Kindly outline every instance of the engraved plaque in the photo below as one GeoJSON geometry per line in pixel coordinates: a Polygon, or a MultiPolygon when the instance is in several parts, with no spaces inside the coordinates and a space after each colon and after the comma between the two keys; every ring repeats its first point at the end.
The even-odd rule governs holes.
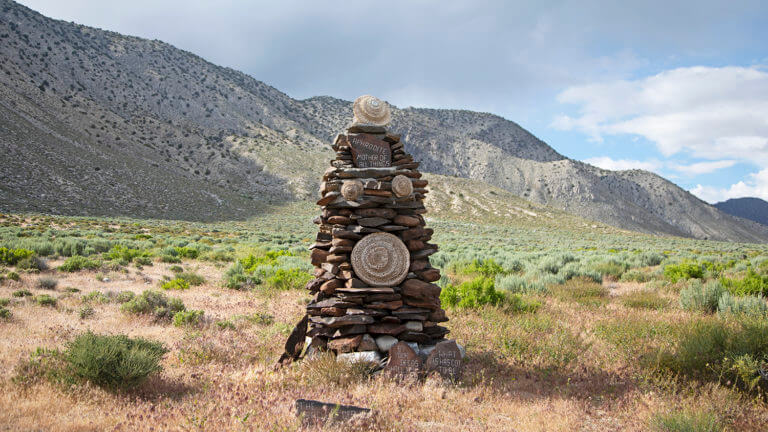
{"type": "Polygon", "coordinates": [[[350,134],[348,137],[353,158],[353,162],[355,166],[360,168],[377,167],[391,167],[391,153],[390,144],[371,135],[365,134],[350,134]]]}
{"type": "Polygon", "coordinates": [[[426,369],[428,373],[434,371],[438,373],[444,378],[455,380],[459,378],[461,374],[462,362],[461,353],[454,340],[439,342],[429,355],[426,361],[426,369]]]}
{"type": "Polygon", "coordinates": [[[396,236],[388,233],[380,232],[367,235],[357,242],[351,253],[351,263],[356,276],[364,282],[374,287],[378,286],[389,287],[400,284],[408,274],[410,263],[410,253],[404,243],[396,236]]]}
{"type": "Polygon", "coordinates": [[[389,351],[389,359],[384,369],[384,373],[397,378],[414,377],[418,377],[422,369],[422,361],[410,346],[406,342],[401,341],[392,346],[389,351]]]}

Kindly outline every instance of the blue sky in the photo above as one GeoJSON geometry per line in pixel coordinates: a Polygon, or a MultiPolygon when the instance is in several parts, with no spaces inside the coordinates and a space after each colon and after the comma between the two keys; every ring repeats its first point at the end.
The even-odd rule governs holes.
{"type": "Polygon", "coordinates": [[[21,0],[26,5],[46,15],[127,34],[163,40],[213,62],[241,70],[297,98],[326,94],[350,100],[363,93],[374,94],[398,106],[457,108],[491,112],[518,122],[564,155],[610,169],[642,168],[661,174],[709,202],[740,196],[768,196],[768,3],[757,1],[552,1],[548,2],[482,1],[295,1],[265,2],[238,0],[135,0],[131,2],[96,0],[21,0]]]}

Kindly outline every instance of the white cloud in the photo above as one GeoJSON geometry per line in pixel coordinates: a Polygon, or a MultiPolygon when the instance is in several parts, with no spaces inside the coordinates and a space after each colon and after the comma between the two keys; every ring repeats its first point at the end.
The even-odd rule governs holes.
{"type": "Polygon", "coordinates": [[[731,167],[738,162],[734,160],[723,160],[719,161],[703,162],[694,163],[687,165],[672,163],[666,165],[671,169],[691,177],[704,174],[708,174],[718,170],[731,167]]]}
{"type": "MultiPolygon", "coordinates": [[[[724,158],[764,165],[768,162],[768,73],[755,67],[690,67],[669,70],[647,78],[631,81],[618,81],[570,87],[558,95],[558,102],[579,105],[579,115],[575,117],[561,115],[552,122],[553,127],[564,130],[579,130],[589,135],[592,140],[601,141],[605,135],[629,134],[642,136],[656,144],[660,152],[666,156],[684,153],[697,158],[712,159],[724,158]]],[[[707,167],[699,166],[693,172],[707,167]]]]}
{"type": "Polygon", "coordinates": [[[750,174],[746,181],[740,181],[732,185],[728,188],[719,188],[708,186],[698,185],[689,191],[706,202],[714,203],[732,198],[747,197],[757,197],[768,201],[768,167],[756,173],[750,174]]]}
{"type": "Polygon", "coordinates": [[[661,174],[662,171],[669,170],[691,177],[704,174],[708,174],[718,170],[731,167],[738,162],[734,160],[727,160],[699,162],[688,164],[683,164],[666,161],[661,161],[654,159],[644,160],[646,161],[627,159],[616,159],[606,156],[587,158],[584,162],[604,169],[613,170],[619,170],[640,169],[655,172],[661,174]]]}

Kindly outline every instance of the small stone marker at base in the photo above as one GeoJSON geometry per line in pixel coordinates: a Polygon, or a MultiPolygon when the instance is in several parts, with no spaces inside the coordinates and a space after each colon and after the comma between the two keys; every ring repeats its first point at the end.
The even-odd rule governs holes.
{"type": "Polygon", "coordinates": [[[414,350],[405,342],[401,341],[392,346],[389,350],[389,359],[384,369],[384,374],[397,378],[414,377],[419,377],[423,369],[422,361],[414,350]]]}
{"type": "Polygon", "coordinates": [[[318,401],[302,399],[296,400],[296,415],[301,418],[303,424],[315,424],[319,423],[324,424],[330,420],[330,422],[344,422],[371,414],[371,409],[354,406],[326,403],[318,401]]]}
{"type": "Polygon", "coordinates": [[[461,376],[462,360],[462,355],[461,351],[454,340],[449,340],[438,343],[427,358],[425,367],[428,374],[433,371],[438,373],[444,378],[456,381],[461,376]]]}

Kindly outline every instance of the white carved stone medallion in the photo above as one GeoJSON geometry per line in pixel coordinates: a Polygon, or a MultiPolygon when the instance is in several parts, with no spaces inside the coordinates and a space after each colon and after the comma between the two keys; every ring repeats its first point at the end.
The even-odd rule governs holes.
{"type": "Polygon", "coordinates": [[[352,267],[357,277],[371,286],[394,286],[399,284],[404,280],[408,273],[410,265],[410,254],[404,243],[395,235],[381,232],[369,234],[357,242],[352,251],[351,258],[352,267]]]}
{"type": "Polygon", "coordinates": [[[391,118],[389,107],[387,103],[373,96],[367,95],[359,96],[354,102],[353,107],[353,123],[381,126],[385,126],[390,122],[391,118]]]}
{"type": "Polygon", "coordinates": [[[398,197],[404,197],[410,195],[413,191],[413,185],[410,179],[403,175],[396,175],[392,181],[391,185],[393,193],[398,197]]]}
{"type": "Polygon", "coordinates": [[[349,201],[354,201],[362,195],[364,187],[360,180],[350,180],[344,182],[341,188],[341,193],[344,198],[349,201]]]}

